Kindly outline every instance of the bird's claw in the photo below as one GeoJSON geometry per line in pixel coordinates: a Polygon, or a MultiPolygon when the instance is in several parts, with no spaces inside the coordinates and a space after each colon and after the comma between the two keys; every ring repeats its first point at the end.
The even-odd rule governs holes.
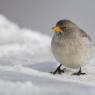
{"type": "Polygon", "coordinates": [[[60,74],[65,72],[66,70],[66,68],[62,69],[61,68],[62,64],[59,66],[58,67],[54,72],[50,72],[53,74],[60,74]]]}

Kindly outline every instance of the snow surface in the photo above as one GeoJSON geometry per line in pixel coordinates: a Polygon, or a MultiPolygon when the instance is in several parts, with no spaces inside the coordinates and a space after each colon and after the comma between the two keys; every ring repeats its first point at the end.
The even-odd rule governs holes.
{"type": "Polygon", "coordinates": [[[11,22],[2,15],[0,15],[0,95],[90,95],[95,95],[95,68],[94,61],[95,63],[94,56],[93,57],[91,61],[91,64],[89,64],[83,68],[83,71],[87,73],[87,75],[82,76],[74,76],[71,74],[77,70],[73,70],[69,69],[66,71],[66,73],[59,75],[53,75],[48,72],[54,71],[58,64],[58,63],[54,58],[52,55],[51,51],[50,46],[51,37],[48,36],[43,34],[36,31],[31,30],[23,28],[21,28],[17,25],[15,23],[11,22]]]}

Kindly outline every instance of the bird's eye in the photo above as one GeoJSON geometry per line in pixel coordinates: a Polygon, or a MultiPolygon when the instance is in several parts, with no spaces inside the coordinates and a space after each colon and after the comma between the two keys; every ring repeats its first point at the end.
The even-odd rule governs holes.
{"type": "Polygon", "coordinates": [[[67,27],[61,27],[61,28],[63,32],[66,28],[67,27]]]}
{"type": "Polygon", "coordinates": [[[66,26],[62,27],[65,29],[66,29],[66,26]]]}

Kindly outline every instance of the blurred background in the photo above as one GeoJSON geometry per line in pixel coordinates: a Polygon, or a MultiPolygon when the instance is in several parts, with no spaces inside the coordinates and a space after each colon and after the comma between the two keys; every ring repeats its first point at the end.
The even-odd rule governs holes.
{"type": "Polygon", "coordinates": [[[10,20],[16,23],[22,27],[30,28],[30,29],[39,31],[49,35],[52,35],[51,27],[54,26],[57,21],[61,19],[69,19],[76,23],[78,25],[83,29],[89,33],[91,37],[95,40],[95,28],[94,30],[95,24],[95,0],[0,0],[0,14],[2,14],[9,18],[9,20],[10,20]]]}

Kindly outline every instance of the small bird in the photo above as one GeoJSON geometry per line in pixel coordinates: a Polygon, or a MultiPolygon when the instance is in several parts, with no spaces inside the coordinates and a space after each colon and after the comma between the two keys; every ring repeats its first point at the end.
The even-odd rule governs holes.
{"type": "Polygon", "coordinates": [[[92,50],[91,44],[92,42],[90,36],[76,25],[76,24],[69,20],[64,19],[59,21],[58,21],[54,27],[52,28],[54,32],[54,33],[51,43],[51,47],[53,54],[54,55],[56,59],[60,64],[57,69],[52,73],[54,74],[58,73],[60,74],[65,71],[65,67],[62,71],[61,67],[62,65],[69,68],[73,68],[74,69],[79,68],[79,71],[75,73],[72,74],[77,75],[82,75],[87,74],[82,72],[81,67],[82,67],[90,62],[92,50]]]}

